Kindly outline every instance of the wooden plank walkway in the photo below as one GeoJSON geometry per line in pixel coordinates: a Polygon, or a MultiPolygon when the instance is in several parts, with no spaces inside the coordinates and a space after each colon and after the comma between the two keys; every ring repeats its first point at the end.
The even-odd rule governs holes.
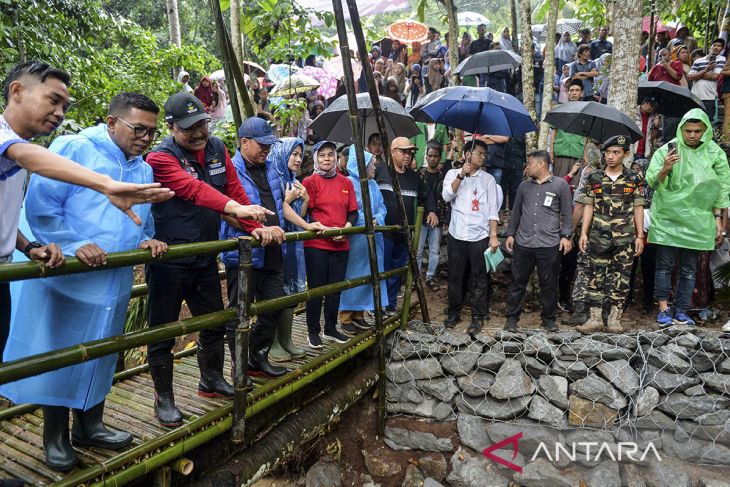
{"type": "MultiPolygon", "coordinates": [[[[30,485],[51,485],[83,470],[91,468],[122,454],[126,451],[150,441],[173,430],[160,426],[153,414],[154,387],[148,371],[115,383],[106,399],[105,423],[111,428],[132,433],[134,437],[132,445],[126,449],[118,452],[97,448],[76,448],[80,464],[74,471],[64,474],[52,471],[45,465],[42,439],[43,421],[41,408],[0,422],[0,479],[20,478],[30,485]]],[[[219,409],[232,401],[228,400],[201,397],[197,395],[199,372],[195,355],[176,360],[174,371],[174,387],[176,403],[184,415],[185,422],[181,428],[203,415],[219,409]]],[[[315,351],[307,346],[307,329],[303,314],[295,317],[293,336],[294,343],[308,352],[306,357],[281,364],[293,369],[301,367],[316,357],[344,346],[326,342],[325,348],[315,351]]],[[[225,377],[230,379],[230,361],[226,349],[225,377]]],[[[268,383],[266,379],[254,378],[254,390],[268,383]]]]}

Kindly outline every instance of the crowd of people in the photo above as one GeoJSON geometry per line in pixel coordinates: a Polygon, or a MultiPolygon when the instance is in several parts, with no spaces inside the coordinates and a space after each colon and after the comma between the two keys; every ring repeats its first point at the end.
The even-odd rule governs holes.
{"type": "MultiPolygon", "coordinates": [[[[709,257],[726,236],[730,173],[725,152],[712,138],[719,93],[714,80],[723,71],[725,42],[718,38],[687,70],[682,63],[694,40],[682,28],[657,51],[657,63],[649,72],[649,78],[690,84],[705,104],[674,121],[658,114],[656,99],[641,99],[637,121],[645,137],[635,144],[622,134],[597,142],[554,128],[548,148],[527,153],[524,137],[469,133],[463,142],[447,126],[419,123],[419,136],[392,138],[389,148],[401,195],[395,193],[379,133],[367,134],[364,175],[358,168],[355,147],[321,139],[310,133],[276,135],[268,108],[267,80],[252,88],[260,113],[240,125],[234,154],[209,129],[228,101],[224,89],[207,76],[192,90],[189,73],[180,72],[181,89],[162,106],[168,135],[158,142],[158,106],[143,93],[123,92],[111,99],[104,123],[55,139],[48,150],[27,141],[56,130],[68,106],[70,75],[39,61],[14,66],[4,84],[5,111],[0,116],[1,262],[9,262],[14,248],[52,268],[62,265],[66,256],[75,256],[89,267],[104,267],[110,252],[147,248],[153,257],[165,254],[169,245],[251,236],[262,244],[253,250],[251,280],[246,287],[253,301],[271,299],[369,274],[368,244],[365,235],[322,237],[302,242],[284,242],[284,232],[304,230],[315,232],[365,225],[361,179],[366,178],[371,214],[375,225],[414,224],[417,206],[425,208],[417,254],[425,285],[433,292],[442,288],[438,274],[446,241],[448,307],[443,325],[454,329],[467,305],[471,313],[467,333],[479,333],[491,314],[495,283],[485,264],[485,254],[501,248],[512,258],[503,329],[517,330],[531,273],[538,270],[542,326],[549,332],[558,331],[558,313],[573,313],[563,321],[583,333],[622,332],[621,313],[631,304],[637,267],[642,271],[644,309],[662,326],[696,323],[689,311],[709,306],[709,257]],[[25,196],[25,218],[36,240],[31,242],[18,228],[20,206],[25,196]],[[25,191],[26,168],[33,172],[25,191]]],[[[29,281],[19,290],[12,325],[10,287],[0,282],[0,346],[7,361],[122,333],[134,274],[129,267],[29,281]]],[[[116,358],[109,356],[0,386],[0,394],[14,402],[42,404],[44,413],[44,446],[49,467],[66,472],[78,463],[72,444],[117,449],[130,445],[132,435],[107,429],[103,423],[104,398],[111,388],[116,358]]],[[[148,324],[152,328],[178,319],[184,301],[194,317],[224,309],[217,256],[201,255],[153,261],[144,268],[149,291],[148,324]]],[[[383,81],[380,93],[410,107],[424,94],[448,85],[448,36],[442,45],[439,31],[430,28],[427,43],[408,47],[396,41],[372,48],[369,61],[383,81]]],[[[556,102],[605,101],[612,46],[605,26],[594,41],[585,29],[577,45],[564,33],[556,46],[556,102]]],[[[366,285],[306,301],[307,346],[319,350],[325,341],[343,343],[373,326],[367,315],[375,309],[372,288],[366,285]]],[[[278,364],[307,353],[292,342],[293,307],[257,315],[249,337],[248,374],[279,378],[290,370],[278,364]]],[[[200,332],[197,338],[201,396],[232,398],[233,388],[223,373],[225,346],[233,352],[235,322],[200,332]]],[[[147,355],[155,390],[154,409],[160,425],[177,428],[184,421],[173,391],[172,339],[148,345],[147,355]]],[[[376,237],[377,269],[387,271],[407,265],[409,249],[402,233],[387,232],[376,237]]],[[[482,24],[474,41],[466,32],[459,46],[460,59],[488,49],[514,50],[508,28],[495,40],[482,24]]],[[[238,251],[222,253],[230,308],[239,302],[238,251]]],[[[392,316],[405,290],[399,276],[381,282],[380,306],[392,316]]],[[[311,107],[315,118],[330,102],[314,96],[311,107]]],[[[492,75],[473,79],[475,84],[495,84],[492,75]]]]}

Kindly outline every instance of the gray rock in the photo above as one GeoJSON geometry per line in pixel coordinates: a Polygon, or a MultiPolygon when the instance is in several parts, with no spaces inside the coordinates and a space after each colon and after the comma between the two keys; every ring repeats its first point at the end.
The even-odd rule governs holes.
{"type": "MultiPolygon", "coordinates": [[[[621,443],[634,442],[637,446],[640,452],[632,453],[633,459],[640,459],[650,442],[658,451],[662,446],[661,431],[657,430],[635,428],[631,424],[627,424],[626,426],[613,432],[616,440],[621,443]]],[[[628,451],[624,450],[624,454],[628,457],[628,451]]],[[[631,461],[631,458],[625,458],[626,461],[631,461]]]]}
{"type": "Polygon", "coordinates": [[[730,395],[730,376],[720,374],[713,372],[700,373],[701,380],[702,379],[707,387],[721,393],[721,394],[730,395]]]}
{"type": "Polygon", "coordinates": [[[570,487],[576,484],[576,479],[562,475],[550,462],[542,458],[539,458],[525,466],[522,473],[515,473],[514,480],[520,484],[527,487],[570,487]]]}
{"type": "Polygon", "coordinates": [[[454,347],[459,347],[467,345],[473,342],[468,335],[461,333],[457,333],[453,331],[449,330],[444,330],[444,332],[440,334],[435,337],[438,342],[443,343],[450,345],[454,347]]]}
{"type": "Polygon", "coordinates": [[[494,335],[495,340],[502,342],[505,341],[513,341],[520,342],[524,340],[526,336],[524,333],[516,332],[512,332],[504,330],[497,330],[494,335]]]}
{"type": "Polygon", "coordinates": [[[517,360],[509,359],[503,363],[498,372],[494,383],[489,390],[490,395],[497,399],[511,399],[532,394],[535,390],[535,386],[530,376],[526,374],[517,360]]]}
{"type": "Polygon", "coordinates": [[[531,401],[528,413],[528,417],[537,421],[553,425],[557,427],[564,426],[566,422],[564,412],[565,411],[558,408],[539,395],[535,395],[531,401]]]}
{"type": "Polygon", "coordinates": [[[665,414],[657,410],[653,410],[647,415],[635,418],[633,424],[636,428],[651,429],[658,429],[662,430],[669,429],[673,430],[676,426],[676,421],[665,414]]]}
{"type": "Polygon", "coordinates": [[[643,470],[643,479],[648,487],[691,487],[692,483],[689,475],[682,469],[671,465],[664,461],[660,462],[650,462],[647,468],[643,470]]]}
{"type": "Polygon", "coordinates": [[[633,414],[637,417],[647,416],[657,405],[659,401],[659,394],[657,390],[650,386],[648,386],[641,390],[634,400],[633,414]]]}
{"type": "Polygon", "coordinates": [[[613,409],[619,410],[623,408],[627,405],[626,397],[615,389],[606,380],[592,374],[587,377],[576,381],[569,387],[569,392],[577,394],[588,400],[595,401],[606,405],[613,409]]]}
{"type": "Polygon", "coordinates": [[[491,444],[497,443],[515,435],[519,433],[523,433],[523,437],[519,440],[519,451],[529,458],[533,456],[542,442],[553,453],[556,443],[564,444],[565,440],[564,435],[557,429],[547,426],[538,424],[534,422],[521,419],[514,423],[492,422],[486,422],[485,428],[491,440],[491,444]]]}
{"type": "Polygon", "coordinates": [[[690,397],[680,393],[672,393],[667,396],[659,403],[658,408],[672,416],[682,419],[692,419],[705,414],[718,410],[724,409],[730,406],[730,399],[714,394],[708,394],[704,396],[698,396],[690,397]]]}
{"type": "Polygon", "coordinates": [[[445,403],[450,403],[454,396],[459,392],[452,378],[447,377],[433,379],[416,381],[417,387],[422,391],[445,403]]]}
{"type": "Polygon", "coordinates": [[[392,459],[392,453],[388,452],[386,448],[379,448],[381,449],[370,451],[364,449],[361,450],[367,470],[373,477],[390,477],[398,474],[402,470],[401,465],[392,459]]]}
{"type": "Polygon", "coordinates": [[[530,356],[537,356],[543,360],[551,360],[555,355],[558,350],[557,346],[550,342],[546,336],[542,334],[535,334],[528,337],[524,342],[523,353],[530,356]]]}
{"type": "Polygon", "coordinates": [[[445,487],[441,483],[432,478],[426,478],[423,483],[423,487],[445,487]]]}
{"type": "Polygon", "coordinates": [[[639,342],[636,337],[622,334],[592,334],[591,338],[599,341],[611,343],[618,346],[634,351],[638,348],[639,342]]]}
{"type": "Polygon", "coordinates": [[[443,481],[446,477],[448,465],[443,453],[431,453],[421,456],[418,460],[418,467],[425,475],[439,482],[443,481]]]}
{"type": "Polygon", "coordinates": [[[690,387],[684,391],[684,395],[685,394],[689,396],[698,396],[706,394],[706,392],[703,386],[699,384],[694,386],[690,387]]]}
{"type": "Polygon", "coordinates": [[[715,362],[717,359],[717,357],[711,354],[709,354],[703,351],[692,351],[689,358],[690,365],[695,372],[706,372],[715,370],[715,362]]]}
{"type": "Polygon", "coordinates": [[[486,430],[487,422],[480,417],[461,412],[457,416],[457,427],[461,444],[469,447],[478,452],[481,451],[492,443],[486,430]]]}
{"type": "Polygon", "coordinates": [[[603,362],[599,363],[596,367],[603,377],[611,384],[626,395],[632,395],[639,390],[639,376],[630,365],[628,361],[624,360],[616,360],[618,361],[603,362]]]}
{"type": "Polygon", "coordinates": [[[541,394],[549,401],[564,410],[568,408],[568,382],[564,377],[551,375],[543,375],[537,381],[537,391],[541,394]]]}
{"type": "Polygon", "coordinates": [[[549,361],[543,361],[542,359],[521,354],[516,356],[516,359],[521,363],[528,374],[535,378],[544,375],[548,374],[550,372],[549,361]]]}
{"type": "Polygon", "coordinates": [[[674,392],[680,392],[692,386],[700,383],[700,379],[695,377],[690,377],[683,375],[674,374],[666,370],[663,370],[647,364],[644,368],[646,372],[644,381],[647,385],[651,385],[661,392],[668,394],[674,392]]]}
{"type": "Polygon", "coordinates": [[[307,472],[305,479],[305,483],[306,487],[343,487],[343,473],[341,468],[337,463],[322,461],[317,461],[307,472]]]}
{"type": "Polygon", "coordinates": [[[482,347],[474,347],[470,346],[465,348],[456,350],[448,354],[441,357],[441,365],[445,371],[455,376],[459,376],[468,375],[474,368],[482,352],[476,350],[482,347]]]}
{"type": "Polygon", "coordinates": [[[730,358],[726,358],[720,362],[717,367],[717,371],[724,374],[730,374],[730,358]]]}
{"type": "Polygon", "coordinates": [[[672,348],[665,346],[653,348],[649,351],[649,355],[648,359],[649,363],[655,367],[679,374],[686,374],[691,368],[690,363],[678,353],[677,349],[682,347],[676,347],[672,348]]]}
{"type": "Polygon", "coordinates": [[[726,357],[730,355],[730,339],[724,338],[720,338],[718,335],[713,337],[707,337],[701,341],[700,348],[706,351],[714,353],[723,353],[726,357]]]}
{"type": "Polygon", "coordinates": [[[478,359],[477,364],[478,369],[485,370],[497,370],[502,364],[506,359],[505,355],[502,351],[493,349],[483,353],[478,359]]]}
{"type": "Polygon", "coordinates": [[[437,341],[437,336],[433,334],[422,331],[410,330],[410,329],[400,334],[403,339],[411,342],[432,343],[437,341]]]}
{"type": "Polygon", "coordinates": [[[431,433],[411,430],[408,429],[386,426],[385,431],[385,437],[400,448],[392,448],[396,450],[416,450],[440,452],[451,451],[452,447],[450,438],[439,438],[431,433]]]}
{"type": "Polygon", "coordinates": [[[501,344],[504,353],[512,355],[522,353],[523,345],[521,342],[515,341],[502,341],[501,344]]]}
{"type": "Polygon", "coordinates": [[[582,334],[576,331],[561,331],[559,332],[550,334],[548,339],[553,342],[561,345],[567,343],[569,343],[577,339],[582,337],[582,334]]]}
{"type": "Polygon", "coordinates": [[[653,331],[655,332],[640,332],[637,336],[641,344],[648,345],[652,347],[658,347],[663,345],[670,340],[670,336],[663,332],[653,331]]]}
{"type": "Polygon", "coordinates": [[[617,462],[613,461],[603,461],[589,471],[586,475],[586,483],[591,487],[617,487],[621,485],[621,479],[619,466],[617,462]]]}
{"type": "Polygon", "coordinates": [[[628,359],[634,354],[631,350],[609,343],[602,342],[589,338],[583,337],[560,347],[561,354],[572,354],[581,357],[597,357],[606,360],[628,359]]]}
{"type": "Polygon", "coordinates": [[[408,402],[419,403],[423,401],[423,395],[414,382],[412,381],[405,382],[398,384],[388,380],[386,383],[386,400],[393,402],[408,402]]]}
{"type": "Polygon", "coordinates": [[[557,359],[553,361],[551,368],[551,372],[557,375],[566,377],[572,380],[577,380],[586,377],[588,374],[588,368],[584,363],[576,361],[570,362],[557,359]]]}
{"type": "Polygon", "coordinates": [[[676,337],[672,342],[680,346],[692,349],[697,347],[701,340],[696,336],[691,333],[686,333],[676,337]]]}
{"type": "Polygon", "coordinates": [[[406,469],[405,475],[401,487],[422,487],[424,483],[425,479],[424,475],[416,465],[410,464],[406,469]]]}
{"type": "Polygon", "coordinates": [[[496,467],[482,456],[475,456],[465,450],[460,448],[454,454],[451,459],[451,473],[447,476],[446,480],[451,487],[507,487],[509,484],[509,480],[503,477],[496,471],[496,467]]]}
{"type": "Polygon", "coordinates": [[[431,357],[421,360],[409,360],[401,362],[393,362],[389,364],[386,370],[387,377],[394,382],[400,383],[412,380],[428,379],[443,376],[443,371],[439,362],[436,358],[431,357]]]}
{"type": "Polygon", "coordinates": [[[397,343],[397,345],[391,349],[390,356],[392,360],[399,361],[414,358],[428,358],[428,357],[440,355],[447,352],[447,347],[443,344],[432,342],[425,342],[404,340],[397,343]]]}
{"type": "Polygon", "coordinates": [[[387,403],[386,410],[392,413],[400,413],[416,415],[439,420],[444,420],[450,416],[453,411],[451,405],[442,402],[431,398],[426,398],[419,404],[396,402],[398,403],[387,403]]]}
{"type": "Polygon", "coordinates": [[[482,397],[486,395],[488,391],[495,381],[495,376],[493,373],[477,370],[466,376],[461,376],[457,378],[458,385],[465,394],[476,397],[482,397]]]}
{"type": "Polygon", "coordinates": [[[730,418],[730,410],[722,410],[716,411],[702,415],[694,419],[694,421],[701,425],[716,426],[725,425],[730,418]]]}
{"type": "Polygon", "coordinates": [[[499,419],[513,419],[520,416],[526,410],[532,396],[524,396],[503,401],[500,401],[487,397],[480,399],[467,396],[457,396],[456,403],[460,412],[465,412],[478,415],[483,417],[499,419]]]}
{"type": "Polygon", "coordinates": [[[691,437],[688,437],[686,442],[678,442],[673,435],[667,432],[662,434],[663,449],[667,454],[691,463],[700,463],[718,465],[730,465],[730,449],[720,444],[691,437]]]}
{"type": "Polygon", "coordinates": [[[621,481],[620,485],[624,487],[647,487],[642,477],[642,473],[636,465],[624,463],[621,466],[621,481]]]}
{"type": "Polygon", "coordinates": [[[715,479],[703,477],[699,478],[699,487],[730,487],[730,483],[715,479]]]}
{"type": "Polygon", "coordinates": [[[677,422],[687,433],[691,437],[708,441],[722,444],[726,446],[730,446],[730,426],[726,424],[713,426],[714,425],[702,425],[692,421],[679,420],[677,422]]]}

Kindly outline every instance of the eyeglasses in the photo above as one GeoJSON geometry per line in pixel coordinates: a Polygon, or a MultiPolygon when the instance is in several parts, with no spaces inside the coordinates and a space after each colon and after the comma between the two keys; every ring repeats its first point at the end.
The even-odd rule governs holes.
{"type": "Polygon", "coordinates": [[[144,137],[145,135],[149,136],[152,140],[156,140],[159,136],[161,132],[156,128],[151,129],[143,126],[135,126],[122,119],[119,117],[114,117],[123,123],[128,126],[132,130],[135,137],[140,139],[144,137]]]}

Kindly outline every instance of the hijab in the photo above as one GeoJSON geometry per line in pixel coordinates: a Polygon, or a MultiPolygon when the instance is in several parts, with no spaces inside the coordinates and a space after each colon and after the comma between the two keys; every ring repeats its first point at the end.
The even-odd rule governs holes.
{"type": "Polygon", "coordinates": [[[393,76],[396,80],[399,92],[402,94],[405,89],[406,79],[406,70],[404,64],[400,63],[396,63],[395,66],[401,69],[400,75],[397,74],[395,68],[393,76]]]}
{"type": "MultiPolygon", "coordinates": [[[[296,147],[300,147],[302,151],[302,159],[304,156],[304,141],[296,137],[282,137],[279,143],[273,145],[267,158],[267,162],[272,164],[280,181],[280,185],[283,195],[288,184],[296,182],[296,175],[289,169],[288,164],[291,155],[296,147]]],[[[293,201],[290,205],[298,215],[303,203],[301,198],[293,201]]],[[[299,227],[284,221],[287,231],[299,231],[299,227]]]]}
{"type": "Polygon", "coordinates": [[[441,86],[443,77],[442,73],[435,66],[440,63],[435,63],[431,62],[430,64],[429,62],[428,79],[432,92],[442,87],[441,86]]]}
{"type": "Polygon", "coordinates": [[[322,177],[327,179],[334,178],[337,174],[337,160],[336,147],[335,143],[328,141],[324,140],[314,145],[312,149],[313,157],[314,169],[314,173],[322,177]],[[335,151],[335,163],[330,171],[324,171],[319,168],[318,157],[318,151],[325,145],[331,146],[335,151]]]}
{"type": "Polygon", "coordinates": [[[471,36],[468,32],[464,32],[459,50],[459,53],[462,58],[468,57],[472,40],[471,36]]]}
{"type": "Polygon", "coordinates": [[[214,94],[212,90],[212,83],[209,77],[203,77],[200,82],[197,88],[195,89],[194,94],[203,104],[207,109],[211,105],[215,98],[214,94]],[[204,81],[208,81],[208,87],[203,86],[204,81]]]}
{"type": "Polygon", "coordinates": [[[561,35],[560,39],[556,46],[554,51],[555,57],[564,62],[572,62],[577,51],[577,47],[572,39],[566,42],[563,40],[565,36],[561,35]]]}

